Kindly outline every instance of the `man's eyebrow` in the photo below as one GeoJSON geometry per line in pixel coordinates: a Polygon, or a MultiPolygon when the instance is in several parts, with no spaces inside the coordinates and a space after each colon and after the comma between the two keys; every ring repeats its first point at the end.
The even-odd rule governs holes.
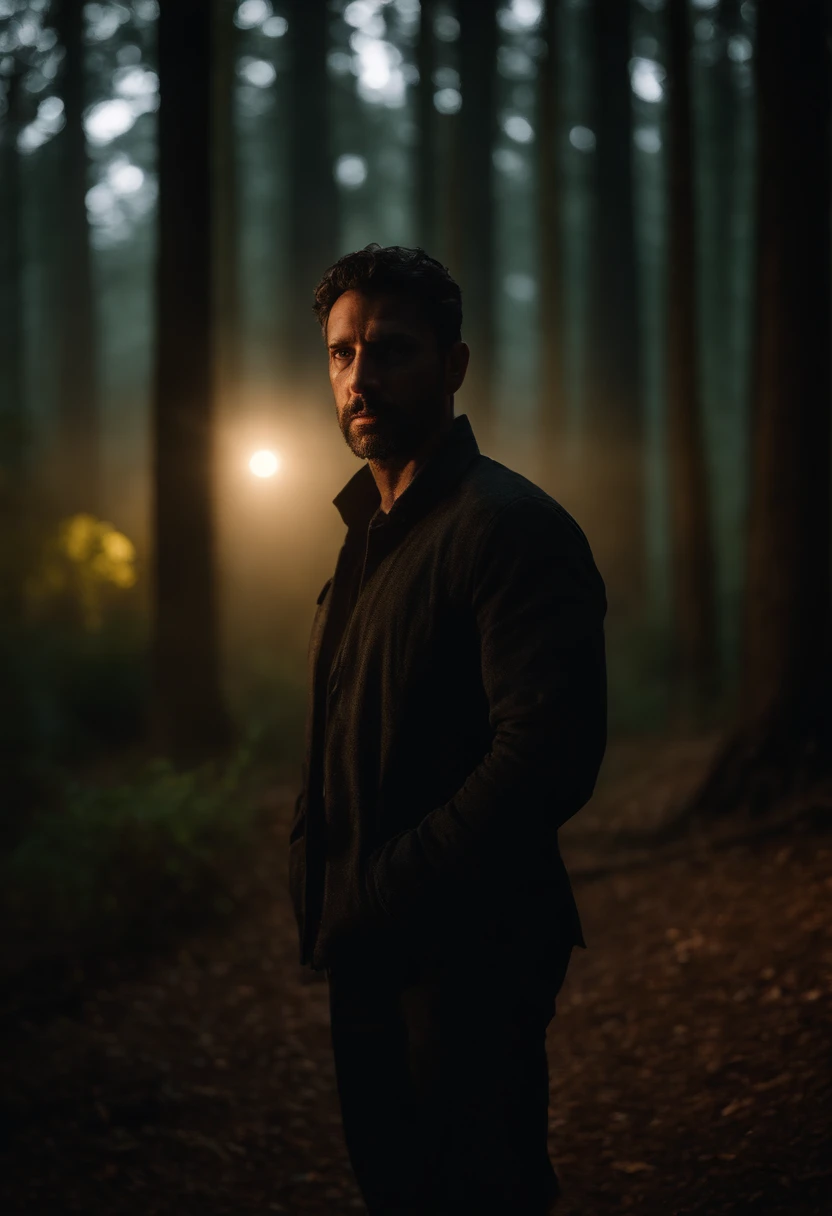
{"type": "MultiPolygon", "coordinates": [[[[402,331],[383,331],[378,334],[367,341],[367,345],[376,345],[393,341],[414,342],[418,342],[416,335],[402,331]]],[[[353,339],[349,338],[339,340],[335,340],[328,343],[328,349],[334,349],[353,345],[353,339]]]]}

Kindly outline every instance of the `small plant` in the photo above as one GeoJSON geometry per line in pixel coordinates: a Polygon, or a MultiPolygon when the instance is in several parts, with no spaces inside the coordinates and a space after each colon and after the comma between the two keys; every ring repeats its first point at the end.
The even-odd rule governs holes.
{"type": "Polygon", "coordinates": [[[257,808],[250,781],[250,753],[245,749],[223,768],[213,765],[182,772],[163,759],[147,763],[134,780],[103,789],[67,783],[62,804],[35,817],[26,835],[0,864],[1,898],[6,926],[36,953],[48,948],[101,946],[130,939],[146,940],[168,930],[171,924],[231,908],[230,879],[233,866],[255,838],[257,808]]]}
{"type": "Polygon", "coordinates": [[[133,588],[137,580],[135,548],[129,539],[107,522],[85,513],[79,513],[62,520],[57,531],[45,540],[39,561],[26,582],[26,599],[30,617],[34,619],[52,618],[56,615],[77,620],[87,631],[98,631],[104,622],[106,610],[119,598],[119,594],[133,588]]]}

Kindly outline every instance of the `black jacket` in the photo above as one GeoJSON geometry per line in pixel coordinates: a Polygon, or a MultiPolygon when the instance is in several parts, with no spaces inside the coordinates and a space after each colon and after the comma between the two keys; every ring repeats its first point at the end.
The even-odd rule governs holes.
{"type": "Polygon", "coordinates": [[[605,591],[585,536],[567,511],[530,481],[480,453],[467,417],[462,415],[386,516],[369,467],[364,465],[334,500],[349,530],[334,573],[319,597],[309,647],[310,695],[304,777],[290,834],[289,883],[300,935],[300,962],[321,970],[355,949],[377,955],[380,966],[512,949],[519,935],[545,955],[557,945],[584,945],[577,910],[558,846],[557,829],[586,803],[593,790],[606,744],[605,591]]]}

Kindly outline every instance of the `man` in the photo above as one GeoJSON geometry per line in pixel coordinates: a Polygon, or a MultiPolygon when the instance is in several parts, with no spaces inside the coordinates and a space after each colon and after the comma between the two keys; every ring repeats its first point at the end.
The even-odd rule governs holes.
{"type": "Polygon", "coordinates": [[[448,272],[422,251],[371,245],[331,266],[316,290],[315,307],[325,338],[338,422],[347,445],[365,463],[333,501],[348,528],[334,574],[319,594],[309,651],[311,688],[303,785],[290,835],[289,881],[300,933],[300,962],[327,973],[335,1065],[346,1143],[370,1216],[545,1216],[559,1187],[547,1154],[548,1082],[545,1035],[573,946],[584,944],[570,884],[558,850],[557,829],[591,797],[606,741],[605,593],[585,536],[564,509],[531,482],[481,454],[466,415],[454,417],[453,402],[465,376],[470,350],[461,340],[461,294],[448,272]]]}

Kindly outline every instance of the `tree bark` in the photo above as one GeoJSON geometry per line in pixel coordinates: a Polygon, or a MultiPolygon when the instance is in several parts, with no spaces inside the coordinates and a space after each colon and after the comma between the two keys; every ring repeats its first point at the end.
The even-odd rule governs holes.
{"type": "Polygon", "coordinates": [[[328,33],[328,6],[325,0],[289,0],[285,10],[288,18],[289,92],[292,108],[288,117],[289,133],[288,266],[287,283],[289,304],[283,349],[285,374],[292,390],[299,391],[313,382],[325,383],[325,362],[320,332],[312,310],[315,286],[338,255],[338,202],[332,162],[329,115],[329,81],[327,69],[328,33]]]}
{"type": "Polygon", "coordinates": [[[670,0],[668,15],[669,234],[667,264],[667,422],[671,549],[671,579],[675,650],[673,669],[673,711],[679,726],[701,726],[716,693],[717,653],[714,587],[715,575],[699,385],[697,328],[697,279],[690,76],[690,38],[687,0],[670,0]]]}
{"type": "Polygon", "coordinates": [[[546,0],[544,12],[546,52],[539,69],[538,94],[538,215],[540,250],[540,333],[538,422],[541,448],[541,480],[555,486],[559,454],[565,431],[565,422],[561,250],[561,183],[559,141],[561,131],[560,82],[558,69],[560,0],[546,0]]]}
{"type": "Polygon", "coordinates": [[[459,127],[460,201],[465,213],[465,221],[461,233],[461,287],[463,295],[465,336],[471,347],[471,359],[464,392],[466,407],[477,430],[480,445],[486,448],[493,440],[495,428],[494,391],[496,330],[494,300],[499,287],[495,280],[495,258],[494,241],[495,219],[492,161],[496,132],[496,65],[497,43],[496,3],[492,0],[458,0],[458,16],[460,23],[459,55],[462,101],[459,127]]]}
{"type": "Polygon", "coordinates": [[[632,100],[628,65],[631,54],[630,0],[595,0],[596,198],[586,377],[586,482],[592,498],[585,509],[588,530],[608,587],[611,611],[615,616],[640,609],[645,584],[644,463],[640,393],[640,340],[632,169],[632,100]]]}
{"type": "Polygon", "coordinates": [[[95,336],[96,332],[89,225],[86,208],[86,195],[89,185],[89,162],[83,120],[86,94],[83,27],[83,0],[59,0],[55,22],[59,40],[65,51],[62,86],[65,126],[57,137],[62,159],[62,194],[60,260],[57,288],[60,325],[56,335],[58,374],[58,450],[55,474],[60,509],[65,512],[87,511],[97,514],[101,506],[100,451],[100,426],[95,336]]]}
{"type": "Polygon", "coordinates": [[[156,355],[153,410],[154,438],[154,477],[153,528],[155,558],[152,711],[153,743],[165,754],[187,762],[209,755],[229,739],[229,727],[220,686],[213,474],[215,409],[214,210],[212,191],[212,7],[201,0],[183,0],[178,6],[162,5],[158,27],[160,80],[158,249],[156,313],[156,355]]]}

